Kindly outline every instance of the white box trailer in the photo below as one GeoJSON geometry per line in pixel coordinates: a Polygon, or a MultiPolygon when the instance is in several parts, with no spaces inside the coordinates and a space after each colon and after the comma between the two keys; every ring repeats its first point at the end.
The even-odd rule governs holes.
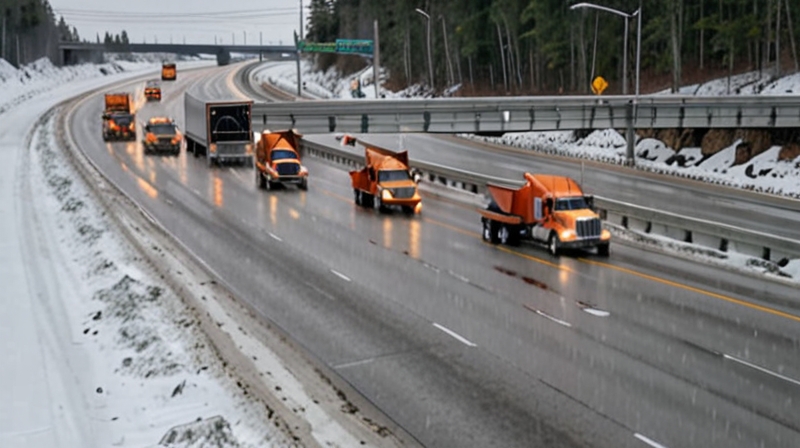
{"type": "Polygon", "coordinates": [[[227,101],[223,100],[200,99],[187,92],[184,96],[185,132],[187,143],[187,151],[193,153],[195,157],[206,156],[209,167],[215,163],[230,161],[241,162],[252,167],[254,158],[254,138],[252,130],[251,114],[253,101],[231,100],[227,101]]]}

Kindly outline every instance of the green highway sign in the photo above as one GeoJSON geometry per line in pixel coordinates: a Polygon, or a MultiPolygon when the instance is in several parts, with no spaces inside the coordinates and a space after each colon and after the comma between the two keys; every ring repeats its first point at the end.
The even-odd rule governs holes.
{"type": "Polygon", "coordinates": [[[298,44],[298,50],[301,52],[329,53],[336,53],[336,43],[317,43],[313,42],[299,41],[298,44]]]}
{"type": "Polygon", "coordinates": [[[357,39],[336,39],[336,52],[346,54],[356,54],[373,55],[373,40],[357,39]]]}
{"type": "Polygon", "coordinates": [[[374,45],[373,40],[357,39],[337,39],[335,43],[321,43],[301,41],[298,42],[298,51],[308,53],[329,53],[352,54],[358,54],[371,56],[373,53],[374,45]]]}

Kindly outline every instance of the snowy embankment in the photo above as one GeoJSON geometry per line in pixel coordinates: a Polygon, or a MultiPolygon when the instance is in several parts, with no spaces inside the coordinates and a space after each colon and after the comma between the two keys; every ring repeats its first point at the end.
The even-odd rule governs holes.
{"type": "Polygon", "coordinates": [[[59,404],[75,415],[84,415],[88,441],[95,446],[153,446],[164,438],[174,446],[286,446],[281,433],[264,418],[263,407],[236,384],[199,327],[198,319],[128,245],[105,214],[92,201],[92,194],[74,171],[56,141],[55,112],[47,115],[34,132],[29,155],[24,157],[21,167],[23,197],[29,205],[21,205],[28,224],[34,224],[25,232],[28,243],[28,267],[39,266],[29,277],[33,284],[52,283],[58,290],[36,294],[43,315],[39,316],[39,331],[48,331],[49,347],[48,366],[60,374],[63,387],[74,391],[74,401],[59,404]],[[46,254],[49,260],[35,259],[37,254],[46,254]]]}

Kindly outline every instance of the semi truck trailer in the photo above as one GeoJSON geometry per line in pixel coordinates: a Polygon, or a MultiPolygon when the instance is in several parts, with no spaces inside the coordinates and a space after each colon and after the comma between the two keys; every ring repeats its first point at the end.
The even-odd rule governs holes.
{"type": "Polygon", "coordinates": [[[253,162],[254,142],[251,119],[252,101],[231,100],[227,101],[204,99],[185,93],[184,110],[185,115],[184,128],[184,133],[187,144],[187,151],[193,153],[195,157],[205,156],[209,166],[219,162],[231,161],[240,162],[252,166],[253,162]]]}

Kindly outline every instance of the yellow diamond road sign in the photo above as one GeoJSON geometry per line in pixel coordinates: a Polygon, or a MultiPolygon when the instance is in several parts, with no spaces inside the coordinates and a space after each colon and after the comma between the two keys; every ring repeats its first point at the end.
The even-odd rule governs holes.
{"type": "Polygon", "coordinates": [[[601,95],[608,86],[607,81],[603,77],[599,76],[593,80],[591,86],[592,92],[597,95],[601,95]]]}

